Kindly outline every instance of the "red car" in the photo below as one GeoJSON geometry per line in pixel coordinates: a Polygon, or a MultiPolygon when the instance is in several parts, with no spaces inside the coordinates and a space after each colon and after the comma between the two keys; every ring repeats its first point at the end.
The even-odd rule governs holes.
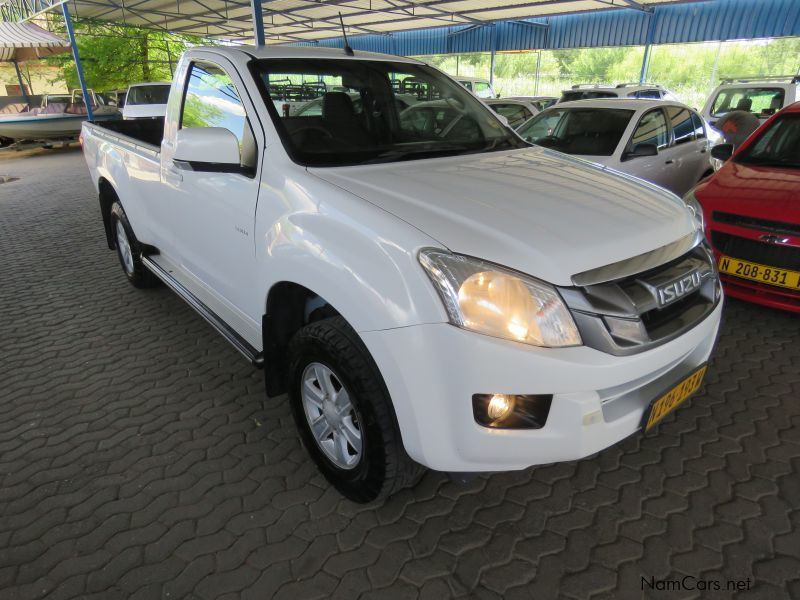
{"type": "Polygon", "coordinates": [[[777,113],[747,139],[735,153],[729,144],[715,146],[711,156],[727,161],[719,171],[696,186],[684,200],[697,211],[699,203],[702,208],[705,232],[713,247],[726,293],[730,296],[779,309],[800,313],[800,101],[777,113]]]}

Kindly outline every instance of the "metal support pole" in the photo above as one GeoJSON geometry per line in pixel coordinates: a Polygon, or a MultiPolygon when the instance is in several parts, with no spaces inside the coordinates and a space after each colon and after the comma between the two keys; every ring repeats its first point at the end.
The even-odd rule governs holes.
{"type": "Polygon", "coordinates": [[[22,95],[26,103],[30,106],[30,99],[26,90],[25,84],[20,70],[18,62],[15,59],[13,62],[16,72],[21,91],[21,95],[22,95]]]}
{"type": "Polygon", "coordinates": [[[490,68],[489,80],[492,87],[494,83],[495,57],[496,59],[496,25],[492,24],[491,37],[490,68]]]}
{"type": "Polygon", "coordinates": [[[540,76],[541,56],[542,51],[541,48],[538,52],[536,68],[535,80],[534,95],[539,95],[540,80],[540,76]]]}
{"type": "Polygon", "coordinates": [[[265,46],[264,26],[261,0],[250,0],[254,33],[254,39],[256,47],[261,47],[265,46]]]}
{"type": "Polygon", "coordinates": [[[82,93],[86,107],[88,120],[91,123],[94,119],[93,108],[91,102],[91,98],[88,92],[85,80],[82,66],[69,11],[67,2],[64,2],[61,6],[69,39],[82,93]]]}
{"type": "Polygon", "coordinates": [[[640,85],[645,83],[648,74],[651,54],[651,50],[654,38],[656,21],[655,13],[654,11],[649,13],[649,21],[642,64],[640,74],[640,79],[639,81],[640,85]]]}

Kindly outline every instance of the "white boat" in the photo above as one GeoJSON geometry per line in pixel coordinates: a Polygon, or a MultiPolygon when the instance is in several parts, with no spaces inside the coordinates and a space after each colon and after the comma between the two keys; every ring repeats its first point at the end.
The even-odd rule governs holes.
{"type": "MultiPolygon", "coordinates": [[[[0,138],[8,138],[14,140],[61,140],[78,138],[82,124],[88,117],[85,104],[80,91],[76,90],[70,95],[49,95],[44,97],[41,107],[16,113],[0,114],[0,138]]],[[[90,90],[94,120],[101,121],[120,119],[120,113],[115,107],[104,104],[94,92],[90,90]]]]}

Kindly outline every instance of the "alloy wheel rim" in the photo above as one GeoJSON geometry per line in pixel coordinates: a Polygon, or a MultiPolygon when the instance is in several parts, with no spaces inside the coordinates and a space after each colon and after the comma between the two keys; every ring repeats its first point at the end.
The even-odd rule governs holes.
{"type": "Polygon", "coordinates": [[[329,367],[317,362],[311,362],[304,370],[301,381],[301,394],[305,417],[317,445],[326,457],[341,469],[349,470],[354,468],[359,464],[363,450],[363,441],[360,420],[350,398],[350,394],[339,378],[329,367]]]}
{"type": "Polygon", "coordinates": [[[134,263],[132,251],[130,244],[121,221],[117,221],[116,226],[117,245],[123,262],[123,265],[127,273],[132,274],[134,271],[134,263]]]}

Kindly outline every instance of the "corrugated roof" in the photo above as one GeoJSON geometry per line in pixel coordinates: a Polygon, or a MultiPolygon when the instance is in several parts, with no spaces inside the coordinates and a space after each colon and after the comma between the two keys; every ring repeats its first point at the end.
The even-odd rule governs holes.
{"type": "MultiPolygon", "coordinates": [[[[315,41],[338,36],[340,32],[339,13],[341,13],[349,35],[369,34],[384,35],[394,32],[446,26],[483,24],[491,22],[571,13],[604,11],[617,8],[635,8],[647,11],[654,6],[687,0],[262,0],[262,7],[267,43],[315,41]]],[[[72,16],[214,37],[248,41],[252,40],[251,9],[249,0],[130,0],[124,3],[117,0],[70,0],[72,16]]],[[[0,12],[6,20],[18,20],[57,5],[61,0],[0,0],[0,12]]]]}
{"type": "Polygon", "coordinates": [[[69,42],[46,30],[31,23],[12,23],[0,22],[0,61],[25,60],[33,60],[51,55],[69,51],[70,47],[69,42]]]}

